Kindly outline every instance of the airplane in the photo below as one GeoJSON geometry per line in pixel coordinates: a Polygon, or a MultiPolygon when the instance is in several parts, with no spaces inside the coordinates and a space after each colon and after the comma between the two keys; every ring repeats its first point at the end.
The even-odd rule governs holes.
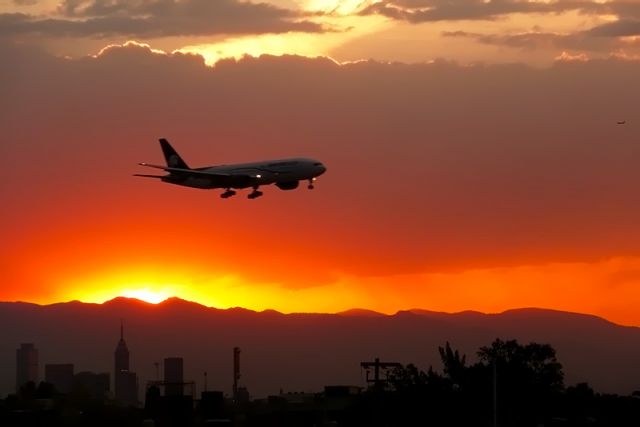
{"type": "Polygon", "coordinates": [[[139,165],[166,171],[169,175],[134,174],[134,176],[159,179],[163,182],[189,187],[203,189],[213,189],[220,188],[226,190],[219,196],[225,199],[236,195],[236,189],[252,188],[252,192],[247,195],[250,200],[262,196],[263,192],[258,190],[260,186],[274,184],[282,190],[292,190],[298,187],[300,181],[308,180],[308,189],[313,189],[316,178],[326,172],[326,167],[319,161],[308,158],[293,158],[247,163],[190,168],[170,144],[167,139],[161,138],[159,140],[167,165],[165,166],[146,163],[139,163],[139,165]]]}
{"type": "Polygon", "coordinates": [[[619,121],[615,122],[619,125],[623,125],[626,124],[626,120],[621,120],[623,121],[619,121]]]}

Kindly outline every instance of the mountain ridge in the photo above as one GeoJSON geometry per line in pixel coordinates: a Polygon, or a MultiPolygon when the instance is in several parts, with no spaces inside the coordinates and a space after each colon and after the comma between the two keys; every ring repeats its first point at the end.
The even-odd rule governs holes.
{"type": "Polygon", "coordinates": [[[75,300],[45,304],[41,304],[24,301],[0,301],[0,304],[22,304],[34,307],[61,307],[68,304],[96,306],[131,305],[135,306],[164,308],[174,306],[188,306],[194,308],[200,308],[222,312],[236,312],[274,314],[286,316],[305,315],[337,315],[351,317],[391,317],[400,315],[411,314],[428,317],[479,316],[518,315],[524,313],[530,313],[552,315],[556,313],[564,315],[579,316],[601,321],[621,327],[640,328],[640,326],[630,325],[623,325],[594,314],[540,307],[526,307],[512,308],[497,312],[485,312],[474,310],[466,310],[455,312],[437,311],[418,308],[399,310],[391,314],[363,308],[353,308],[333,313],[329,312],[295,312],[285,313],[272,309],[256,310],[240,307],[219,308],[176,297],[170,297],[157,303],[152,303],[133,297],[118,296],[101,303],[94,303],[75,300]]]}

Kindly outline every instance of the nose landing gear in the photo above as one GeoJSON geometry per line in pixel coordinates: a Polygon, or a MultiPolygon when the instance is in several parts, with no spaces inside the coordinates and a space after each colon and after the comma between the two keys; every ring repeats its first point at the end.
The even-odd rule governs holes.
{"type": "Polygon", "coordinates": [[[307,188],[310,190],[314,189],[315,187],[314,188],[314,183],[316,179],[317,178],[311,178],[310,180],[309,178],[309,183],[307,188]]]}

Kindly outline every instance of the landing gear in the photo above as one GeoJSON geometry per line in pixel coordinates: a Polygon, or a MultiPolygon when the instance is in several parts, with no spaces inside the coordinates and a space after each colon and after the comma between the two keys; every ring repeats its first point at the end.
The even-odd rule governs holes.
{"type": "Polygon", "coordinates": [[[263,195],[263,192],[259,191],[257,186],[253,188],[253,190],[248,196],[249,199],[255,199],[263,195]]]}
{"type": "Polygon", "coordinates": [[[311,190],[315,188],[314,185],[314,181],[315,183],[316,178],[312,178],[310,179],[309,180],[308,189],[311,190]]]}
{"type": "Polygon", "coordinates": [[[235,195],[236,193],[234,190],[228,189],[220,195],[220,197],[225,199],[235,195]]]}

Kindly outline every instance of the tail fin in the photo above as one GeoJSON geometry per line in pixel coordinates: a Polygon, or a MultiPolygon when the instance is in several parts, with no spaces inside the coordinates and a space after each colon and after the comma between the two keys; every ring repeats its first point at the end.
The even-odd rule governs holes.
{"type": "Polygon", "coordinates": [[[166,139],[162,138],[159,140],[167,165],[172,168],[190,169],[188,166],[166,139]]]}

